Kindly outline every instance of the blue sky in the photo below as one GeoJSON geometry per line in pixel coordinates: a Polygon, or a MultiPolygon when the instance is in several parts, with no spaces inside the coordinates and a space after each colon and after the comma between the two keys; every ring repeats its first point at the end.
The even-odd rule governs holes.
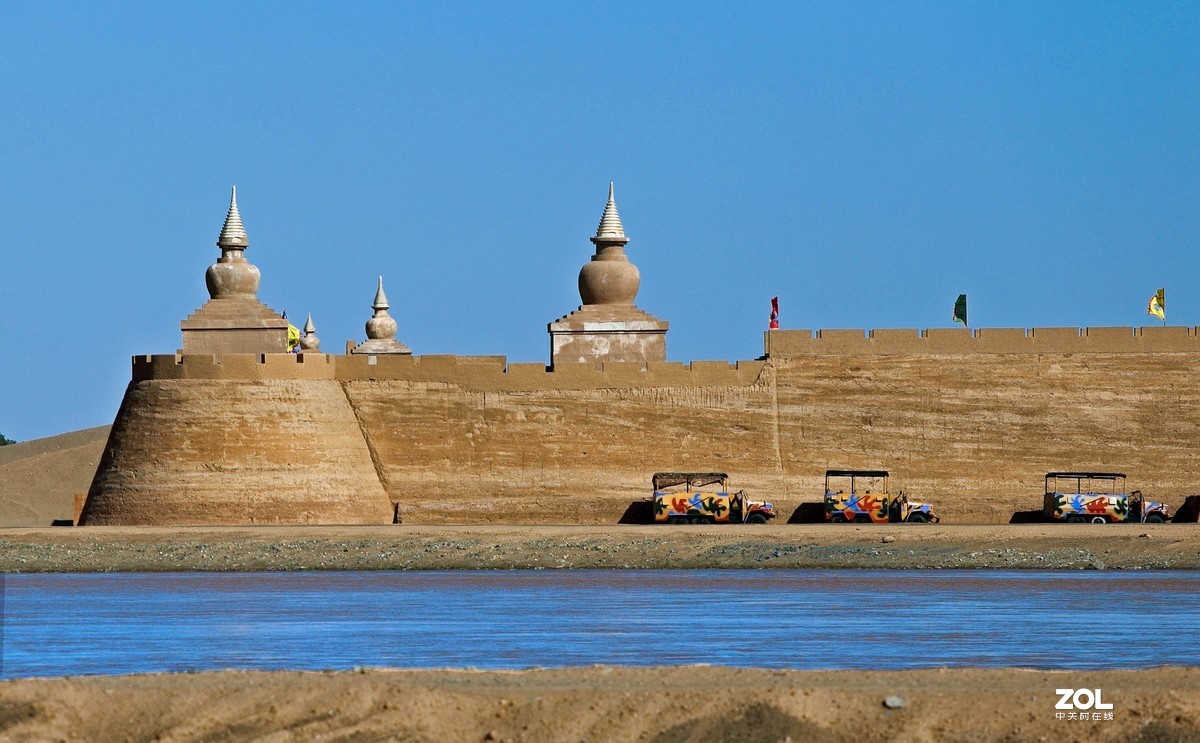
{"type": "Polygon", "coordinates": [[[172,352],[180,346],[179,321],[207,299],[203,281],[234,183],[267,304],[299,320],[311,311],[326,351],[363,338],[377,274],[383,274],[401,339],[418,353],[504,354],[514,361],[547,361],[546,323],[577,307],[576,273],[587,259],[611,178],[642,282],[637,305],[671,322],[667,355],[673,360],[753,358],[760,355],[771,295],[779,295],[784,328],[947,327],[956,294],[969,293],[972,325],[991,327],[1142,325],[1149,294],[1165,285],[1170,324],[1200,325],[1197,246],[1200,223],[1200,5],[1193,3],[447,3],[46,3],[0,4],[0,252],[0,432],[19,441],[111,422],[128,379],[130,355],[172,352]]]}

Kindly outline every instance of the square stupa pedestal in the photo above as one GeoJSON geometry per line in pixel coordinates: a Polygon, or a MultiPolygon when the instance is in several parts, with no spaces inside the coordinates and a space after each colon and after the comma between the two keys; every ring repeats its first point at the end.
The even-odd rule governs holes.
{"type": "Polygon", "coordinates": [[[411,349],[404,344],[393,339],[370,339],[348,349],[348,353],[359,355],[382,355],[387,354],[412,355],[411,349]]]}
{"type": "Polygon", "coordinates": [[[183,341],[182,354],[211,354],[218,357],[227,353],[286,353],[288,343],[288,321],[257,300],[250,298],[221,298],[209,300],[198,310],[181,322],[183,341]]]}
{"type": "Polygon", "coordinates": [[[573,312],[549,324],[548,329],[551,339],[551,364],[604,361],[615,362],[646,362],[666,360],[665,341],[668,323],[631,305],[584,305],[573,312]]]}

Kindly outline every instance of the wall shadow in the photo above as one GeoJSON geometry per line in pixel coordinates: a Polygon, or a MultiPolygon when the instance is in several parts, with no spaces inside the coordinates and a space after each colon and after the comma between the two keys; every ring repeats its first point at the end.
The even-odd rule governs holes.
{"type": "Polygon", "coordinates": [[[1014,524],[1043,523],[1047,522],[1046,521],[1044,510],[1038,509],[1037,510],[1017,511],[1013,513],[1009,523],[1014,524]]]}
{"type": "Polygon", "coordinates": [[[800,504],[791,515],[786,522],[787,524],[826,523],[824,501],[820,502],[805,502],[800,504]]]}
{"type": "Polygon", "coordinates": [[[1185,498],[1183,505],[1176,512],[1172,519],[1172,523],[1197,523],[1200,519],[1200,495],[1190,495],[1185,498]]]}
{"type": "Polygon", "coordinates": [[[618,521],[619,524],[649,524],[654,522],[653,505],[653,501],[646,499],[632,501],[618,521]]]}

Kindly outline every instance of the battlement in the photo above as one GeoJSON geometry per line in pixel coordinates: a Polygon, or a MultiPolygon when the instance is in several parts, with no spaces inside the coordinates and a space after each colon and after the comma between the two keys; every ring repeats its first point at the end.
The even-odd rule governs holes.
{"type": "Polygon", "coordinates": [[[1177,326],[1117,327],[996,328],[897,329],[770,330],[765,332],[764,347],[767,359],[823,355],[1026,354],[1123,353],[1200,353],[1200,328],[1177,326]]]}
{"type": "Polygon", "coordinates": [[[614,362],[560,363],[552,368],[539,363],[508,363],[505,356],[402,355],[248,354],[201,355],[143,355],[133,357],[133,381],[164,380],[332,380],[342,382],[373,381],[401,381],[451,384],[474,390],[527,391],[546,389],[597,389],[625,387],[691,387],[721,385],[745,386],[756,383],[765,365],[764,361],[614,362]]]}
{"type": "MultiPolygon", "coordinates": [[[[518,390],[725,385],[753,385],[763,369],[765,361],[702,361],[684,362],[646,361],[558,363],[552,367],[537,363],[509,363],[505,356],[410,355],[242,354],[227,353],[220,356],[206,354],[141,355],[133,357],[132,380],[334,380],[344,382],[382,380],[447,383],[478,390],[518,390]]],[[[1200,353],[1200,327],[1141,327],[926,329],[872,329],[774,330],[764,333],[765,359],[842,355],[1200,353]]]]}

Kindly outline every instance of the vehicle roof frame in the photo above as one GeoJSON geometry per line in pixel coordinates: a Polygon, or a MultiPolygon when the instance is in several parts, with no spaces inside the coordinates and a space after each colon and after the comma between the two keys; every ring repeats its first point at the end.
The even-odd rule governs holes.
{"type": "Polygon", "coordinates": [[[837,469],[826,470],[825,477],[843,477],[847,476],[858,477],[889,477],[889,472],[886,470],[847,470],[837,469]]]}
{"type": "Polygon", "coordinates": [[[655,491],[670,487],[677,487],[684,484],[688,489],[703,487],[714,484],[726,484],[729,478],[728,473],[718,472],[658,472],[653,475],[652,482],[655,491]]]}
{"type": "Polygon", "coordinates": [[[1115,480],[1128,477],[1124,473],[1106,472],[1049,472],[1045,475],[1045,479],[1054,478],[1089,479],[1115,480]]]}

